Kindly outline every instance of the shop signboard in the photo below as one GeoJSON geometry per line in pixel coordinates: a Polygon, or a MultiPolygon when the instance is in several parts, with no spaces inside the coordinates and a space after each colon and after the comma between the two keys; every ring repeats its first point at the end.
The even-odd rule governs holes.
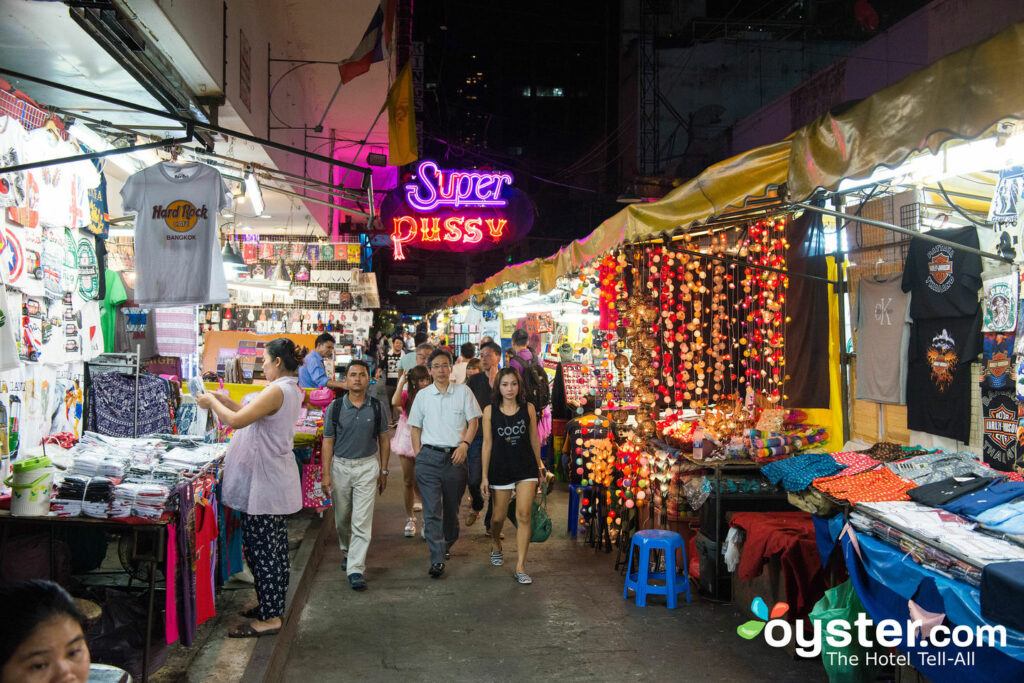
{"type": "Polygon", "coordinates": [[[395,260],[405,260],[407,248],[416,247],[425,249],[463,252],[485,251],[516,242],[528,233],[533,224],[533,209],[528,197],[513,186],[513,176],[508,171],[443,169],[433,160],[419,162],[412,180],[387,195],[382,203],[380,211],[384,226],[390,236],[395,260]]]}

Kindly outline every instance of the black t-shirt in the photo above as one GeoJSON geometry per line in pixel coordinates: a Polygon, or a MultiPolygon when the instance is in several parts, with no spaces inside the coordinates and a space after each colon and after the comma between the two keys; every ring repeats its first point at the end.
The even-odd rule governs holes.
{"type": "Polygon", "coordinates": [[[490,404],[492,389],[485,372],[479,372],[467,378],[466,383],[467,387],[472,391],[482,411],[490,404]]]}
{"type": "Polygon", "coordinates": [[[971,418],[970,402],[972,383],[971,364],[979,355],[981,348],[981,310],[979,306],[975,315],[951,318],[927,318],[916,320],[912,328],[909,357],[907,389],[907,428],[955,439],[965,443],[969,441],[971,418]]]}
{"type": "Polygon", "coordinates": [[[1019,445],[1017,437],[1018,415],[1018,405],[1012,389],[997,391],[983,386],[982,393],[982,412],[984,432],[983,445],[983,461],[994,469],[1002,471],[1014,471],[1017,464],[1019,445]]]}
{"type": "Polygon", "coordinates": [[[390,386],[396,386],[399,373],[399,364],[404,352],[394,353],[393,350],[389,350],[386,355],[386,365],[385,369],[386,379],[386,384],[390,386]]]}
{"type": "MultiPolygon", "coordinates": [[[[902,291],[911,293],[911,317],[916,320],[924,318],[940,318],[971,315],[979,308],[978,292],[982,285],[981,276],[982,263],[979,255],[966,253],[945,245],[934,243],[915,236],[910,244],[902,281],[902,291]]],[[[979,245],[977,230],[972,226],[960,228],[929,231],[929,235],[977,249],[979,245]]]]}

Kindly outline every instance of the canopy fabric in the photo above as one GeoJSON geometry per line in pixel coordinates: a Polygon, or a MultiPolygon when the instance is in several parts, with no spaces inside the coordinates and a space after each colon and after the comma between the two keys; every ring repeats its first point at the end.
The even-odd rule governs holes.
{"type": "Polygon", "coordinates": [[[786,181],[790,154],[790,140],[753,149],[709,167],[697,177],[676,188],[656,202],[631,204],[600,224],[589,236],[571,243],[552,256],[506,267],[486,280],[447,300],[446,307],[457,306],[473,295],[481,295],[507,283],[522,283],[539,280],[541,293],[553,290],[558,277],[576,271],[588,261],[622,244],[709,220],[730,210],[744,207],[750,199],[763,197],[786,181]]]}
{"type": "Polygon", "coordinates": [[[1020,81],[1024,65],[1024,22],[1012,26],[985,42],[966,48],[947,56],[859,102],[842,113],[828,113],[796,132],[792,139],[788,186],[792,199],[802,201],[819,188],[835,190],[844,178],[867,178],[879,166],[896,167],[912,153],[926,149],[934,153],[946,141],[959,138],[970,139],[985,133],[1001,120],[1009,118],[1024,119],[1024,93],[1020,81]]]}

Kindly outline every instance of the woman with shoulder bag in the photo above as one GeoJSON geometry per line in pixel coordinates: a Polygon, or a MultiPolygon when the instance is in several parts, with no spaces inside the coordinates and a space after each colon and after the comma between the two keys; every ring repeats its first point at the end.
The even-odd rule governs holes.
{"type": "Polygon", "coordinates": [[[404,489],[404,499],[407,515],[407,520],[404,530],[405,537],[414,537],[416,533],[416,525],[414,512],[423,509],[415,479],[415,458],[416,454],[413,450],[411,439],[411,430],[408,424],[408,415],[418,392],[431,384],[431,379],[426,367],[417,365],[408,372],[403,374],[399,380],[392,398],[392,407],[402,409],[391,443],[391,451],[398,454],[402,465],[404,489]]]}
{"type": "Polygon", "coordinates": [[[516,494],[517,547],[518,555],[514,577],[517,582],[524,585],[531,584],[533,579],[525,572],[525,562],[531,536],[531,510],[540,479],[547,473],[541,459],[537,425],[537,416],[534,407],[526,401],[523,383],[518,371],[513,368],[504,368],[496,375],[491,404],[484,409],[482,464],[483,474],[481,489],[484,496],[494,495],[493,512],[490,529],[491,547],[490,561],[493,566],[502,566],[504,561],[501,534],[512,494],[516,494]]]}

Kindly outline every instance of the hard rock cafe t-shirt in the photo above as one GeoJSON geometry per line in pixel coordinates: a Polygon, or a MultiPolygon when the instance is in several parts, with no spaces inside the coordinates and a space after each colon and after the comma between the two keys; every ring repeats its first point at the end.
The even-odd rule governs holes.
{"type": "Polygon", "coordinates": [[[954,439],[965,443],[969,441],[971,421],[971,390],[974,379],[971,374],[971,364],[981,352],[981,315],[979,307],[974,315],[951,318],[928,318],[916,320],[912,328],[907,387],[907,420],[909,429],[954,439]]]}
{"type": "MultiPolygon", "coordinates": [[[[905,266],[902,284],[902,291],[912,293],[911,314],[914,320],[926,318],[942,318],[973,315],[980,305],[978,293],[982,283],[981,277],[982,261],[979,255],[966,253],[949,246],[928,241],[916,236],[911,242],[905,266]]],[[[980,248],[976,227],[969,226],[962,228],[933,230],[926,234],[969,247],[980,248]]]]}
{"type": "Polygon", "coordinates": [[[192,163],[179,166],[160,162],[131,176],[121,191],[125,210],[137,212],[135,231],[136,301],[140,304],[157,307],[228,302],[228,297],[217,233],[217,214],[231,204],[231,195],[218,170],[204,164],[192,163]]]}

